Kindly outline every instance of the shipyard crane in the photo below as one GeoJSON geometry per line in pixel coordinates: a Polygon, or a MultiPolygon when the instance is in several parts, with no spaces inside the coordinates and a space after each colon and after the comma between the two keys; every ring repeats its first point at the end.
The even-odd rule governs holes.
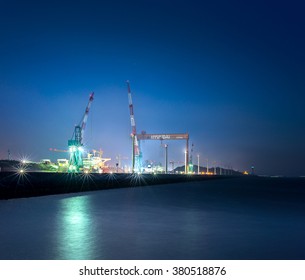
{"type": "Polygon", "coordinates": [[[189,156],[189,134],[187,133],[182,133],[184,134],[179,133],[169,134],[147,134],[144,130],[142,133],[137,135],[137,141],[146,140],[162,140],[160,141],[167,140],[186,140],[185,157],[185,173],[186,175],[189,171],[189,164],[188,160],[189,156]]]}
{"type": "Polygon", "coordinates": [[[132,132],[131,131],[132,145],[132,173],[137,172],[141,172],[142,162],[141,164],[142,159],[142,155],[140,149],[139,143],[137,137],[135,120],[134,115],[132,99],[131,94],[130,85],[129,81],[127,81],[128,95],[129,104],[130,116],[132,132]]]}
{"type": "Polygon", "coordinates": [[[88,116],[89,110],[94,97],[93,91],[90,95],[88,104],[86,108],[85,112],[80,122],[76,127],[75,125],[74,131],[72,137],[68,142],[69,150],[70,154],[69,167],[69,172],[79,172],[80,170],[83,166],[82,154],[83,150],[83,141],[84,133],[88,116]]]}

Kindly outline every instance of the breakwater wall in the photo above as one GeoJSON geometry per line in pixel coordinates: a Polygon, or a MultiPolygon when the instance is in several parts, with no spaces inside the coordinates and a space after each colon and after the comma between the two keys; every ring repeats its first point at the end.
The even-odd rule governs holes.
{"type": "Polygon", "coordinates": [[[193,175],[163,174],[98,174],[92,173],[88,174],[78,173],[55,173],[33,172],[22,173],[6,172],[0,172],[0,199],[7,199],[48,195],[83,192],[119,188],[137,187],[151,185],[176,183],[206,180],[213,180],[223,178],[227,178],[227,176],[215,176],[193,175]]]}

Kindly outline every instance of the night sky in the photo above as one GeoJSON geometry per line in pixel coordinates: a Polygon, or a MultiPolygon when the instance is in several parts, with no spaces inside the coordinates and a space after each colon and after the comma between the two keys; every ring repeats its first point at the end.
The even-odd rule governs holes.
{"type": "MultiPolygon", "coordinates": [[[[65,154],[49,152],[49,148],[67,149],[67,142],[84,113],[91,91],[95,93],[85,133],[85,141],[88,149],[103,149],[105,157],[111,157],[114,166],[118,154],[129,158],[123,164],[130,164],[131,153],[130,124],[126,80],[130,80],[137,128],[139,134],[143,129],[148,133],[189,133],[195,164],[199,152],[201,164],[205,166],[207,157],[210,165],[216,164],[242,171],[250,169],[253,164],[257,174],[296,176],[305,175],[305,15],[305,1],[193,1],[166,0],[120,1],[27,1],[1,0],[0,5],[0,123],[1,127],[0,148],[0,158],[6,159],[9,148],[14,159],[26,156],[35,161],[45,158],[64,158],[65,154]]],[[[164,150],[158,141],[146,141],[143,145],[143,159],[163,162],[164,150]]],[[[169,160],[184,162],[184,142],[169,142],[169,160]]]]}

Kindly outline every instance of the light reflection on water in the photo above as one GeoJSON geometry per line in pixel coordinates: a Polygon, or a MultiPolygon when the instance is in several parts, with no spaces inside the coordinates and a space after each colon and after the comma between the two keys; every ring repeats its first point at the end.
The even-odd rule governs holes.
{"type": "Polygon", "coordinates": [[[91,196],[79,196],[77,197],[71,197],[60,200],[59,208],[60,208],[56,217],[57,222],[56,231],[54,236],[57,238],[57,243],[55,255],[57,255],[56,259],[93,259],[95,240],[93,218],[91,214],[91,196]]]}

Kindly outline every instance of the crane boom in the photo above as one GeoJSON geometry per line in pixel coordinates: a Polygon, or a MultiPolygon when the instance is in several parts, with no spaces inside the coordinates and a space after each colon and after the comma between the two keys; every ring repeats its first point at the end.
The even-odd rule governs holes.
{"type": "Polygon", "coordinates": [[[129,81],[127,81],[128,93],[129,107],[130,113],[130,117],[132,130],[132,134],[135,135],[136,135],[136,127],[135,123],[133,107],[132,98],[131,94],[130,85],[129,81]]]}
{"type": "Polygon", "coordinates": [[[128,96],[129,104],[130,118],[132,131],[131,135],[132,139],[132,172],[136,171],[134,170],[140,171],[141,167],[141,154],[139,145],[137,137],[135,120],[133,106],[131,93],[129,80],[128,82],[127,80],[128,96]]]}
{"type": "Polygon", "coordinates": [[[84,115],[80,123],[81,131],[81,135],[83,139],[84,132],[86,125],[87,121],[90,108],[92,102],[94,98],[94,93],[93,91],[90,95],[87,107],[86,108],[84,115]]]}

